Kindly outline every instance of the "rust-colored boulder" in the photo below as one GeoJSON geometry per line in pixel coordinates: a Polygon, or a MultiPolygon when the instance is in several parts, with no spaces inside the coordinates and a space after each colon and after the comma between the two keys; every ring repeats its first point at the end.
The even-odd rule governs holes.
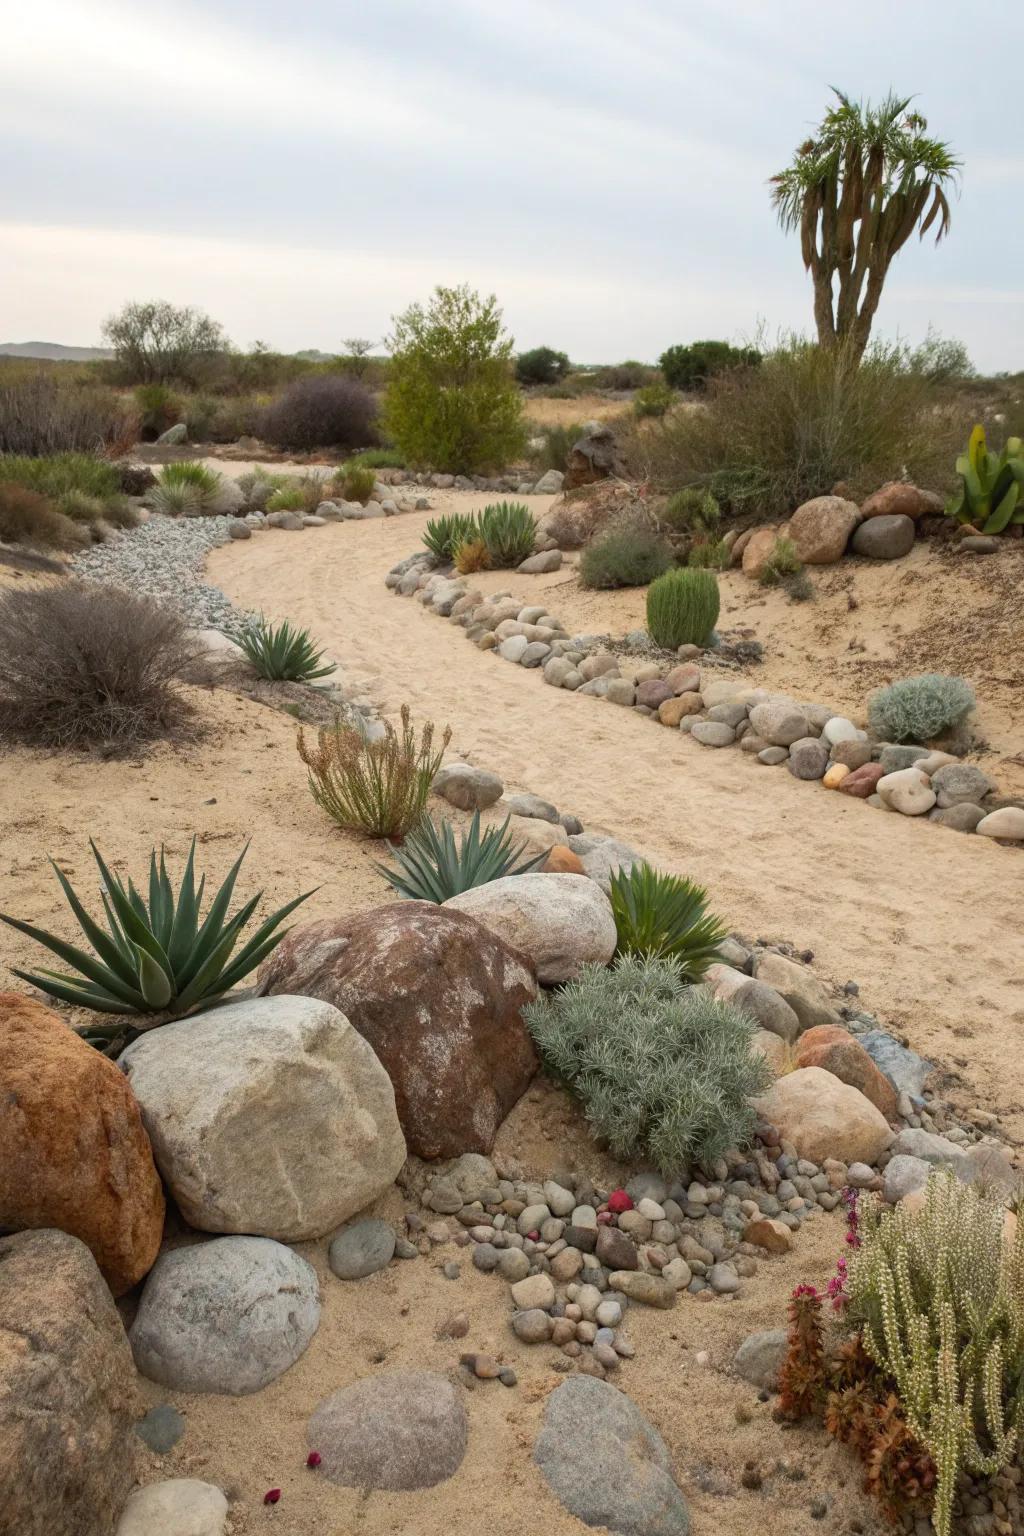
{"type": "Polygon", "coordinates": [[[115,1304],[88,1249],[75,1238],[55,1230],[16,1233],[0,1240],[0,1531],[15,1536],[111,1536],[137,1476],[140,1445],[131,1427],[142,1411],[132,1353],[115,1304]]]}
{"type": "MultiPolygon", "coordinates": [[[[741,563],[743,574],[753,579],[759,579],[764,572],[774,552],[779,536],[777,527],[772,526],[754,529],[748,538],[743,541],[741,563]]],[[[741,545],[739,539],[733,549],[734,556],[741,545]]]]}
{"type": "Polygon", "coordinates": [[[573,446],[570,452],[563,490],[569,490],[622,474],[623,470],[612,429],[605,423],[591,423],[573,446]]]}
{"type": "Polygon", "coordinates": [[[896,1118],[898,1098],[896,1090],[858,1040],[844,1029],[834,1026],[817,1026],[806,1031],[796,1043],[795,1067],[820,1067],[864,1094],[887,1119],[896,1118]]]}
{"type": "Polygon", "coordinates": [[[147,1274],[157,1258],[163,1230],[164,1195],[138,1105],[123,1073],[43,1005],[16,993],[0,993],[0,1227],[15,1229],[55,1228],[78,1237],[91,1251],[113,1294],[123,1294],[147,1274]]]}
{"type": "Polygon", "coordinates": [[[392,1081],[398,1113],[409,1151],[424,1158],[454,1157],[466,1151],[489,1153],[500,1125],[527,1087],[538,1064],[520,1009],[537,995],[537,984],[528,960],[471,916],[426,902],[405,901],[344,917],[326,919],[294,929],[260,969],[260,991],[318,997],[340,1009],[373,1048],[392,1081]]]}
{"type": "Polygon", "coordinates": [[[880,763],[870,762],[852,770],[838,785],[838,792],[859,798],[866,799],[875,793],[879,780],[884,776],[885,772],[880,763]]]}
{"type": "Polygon", "coordinates": [[[904,515],[915,520],[923,516],[942,513],[944,505],[942,498],[932,492],[922,490],[910,482],[892,481],[886,483],[865,500],[861,507],[861,514],[864,520],[880,516],[904,515]]]}
{"type": "Polygon", "coordinates": [[[789,535],[803,564],[829,564],[838,561],[843,555],[850,536],[860,520],[860,510],[856,504],[835,496],[821,496],[812,499],[799,507],[790,520],[789,535]]]}
{"type": "Polygon", "coordinates": [[[556,844],[550,850],[544,864],[543,869],[545,873],[566,873],[587,876],[582,861],[576,853],[566,845],[556,844]]]}

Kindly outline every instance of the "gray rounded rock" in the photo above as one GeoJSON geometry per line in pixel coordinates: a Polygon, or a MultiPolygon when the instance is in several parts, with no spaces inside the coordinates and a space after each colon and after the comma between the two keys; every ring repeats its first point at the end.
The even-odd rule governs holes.
{"type": "Polygon", "coordinates": [[[789,754],[789,749],[782,746],[769,746],[757,752],[757,760],[761,763],[768,766],[777,766],[788,760],[789,754]]]}
{"type": "Polygon", "coordinates": [[[260,1237],[226,1237],[163,1253],[149,1275],[129,1337],[139,1372],[150,1379],[178,1391],[243,1395],[260,1390],[288,1370],[304,1352],[318,1328],[320,1313],[318,1281],[312,1266],[283,1244],[260,1237]]]}
{"type": "Polygon", "coordinates": [[[430,1371],[398,1371],[367,1378],[334,1393],[317,1407],[308,1424],[307,1443],[321,1455],[320,1472],[335,1484],[364,1490],[405,1491],[431,1487],[454,1475],[466,1454],[467,1416],[462,1400],[446,1377],[430,1371]]]}
{"type": "Polygon", "coordinates": [[[818,738],[806,737],[797,741],[790,746],[787,766],[791,774],[799,779],[809,781],[822,779],[827,769],[829,760],[829,748],[828,743],[818,738]]]}
{"type": "Polygon", "coordinates": [[[432,790],[450,803],[463,810],[485,809],[497,801],[503,793],[503,784],[498,776],[488,770],[461,763],[453,763],[442,766],[433,780],[432,790]]]}
{"type": "Polygon", "coordinates": [[[387,1223],[379,1219],[371,1218],[355,1222],[341,1231],[330,1244],[328,1260],[331,1269],[338,1278],[351,1281],[364,1278],[384,1268],[394,1256],[396,1243],[395,1233],[387,1223]]]}
{"type": "Polygon", "coordinates": [[[937,796],[937,806],[941,811],[964,803],[975,806],[997,787],[994,781],[981,769],[970,763],[951,763],[938,768],[931,777],[931,785],[937,796]]]}
{"type": "Polygon", "coordinates": [[[935,809],[929,813],[929,820],[957,831],[972,834],[987,814],[979,805],[962,802],[942,809],[935,809]]]}
{"type": "Polygon", "coordinates": [[[763,1390],[772,1391],[777,1390],[781,1369],[788,1350],[788,1330],[784,1328],[759,1331],[748,1335],[738,1348],[733,1363],[736,1373],[745,1380],[763,1390]]]}
{"type": "Polygon", "coordinates": [[[901,514],[871,517],[862,522],[853,533],[850,548],[853,553],[875,560],[892,560],[905,557],[913,546],[915,538],[915,525],[913,519],[901,514]]]}
{"type": "Polygon", "coordinates": [[[733,727],[721,721],[696,719],[690,729],[690,735],[701,744],[710,747],[723,747],[733,744],[736,738],[735,731],[733,727]]]}
{"type": "Polygon", "coordinates": [[[689,1536],[689,1519],[685,1500],[673,1477],[670,1454],[660,1434],[625,1394],[595,1377],[579,1374],[566,1379],[548,1397],[542,1426],[534,1447],[534,1460],[560,1504],[587,1526],[606,1528],[617,1536],[689,1536]]]}

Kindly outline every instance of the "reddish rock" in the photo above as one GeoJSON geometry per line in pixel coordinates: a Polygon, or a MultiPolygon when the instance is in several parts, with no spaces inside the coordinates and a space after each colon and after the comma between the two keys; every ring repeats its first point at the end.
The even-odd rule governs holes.
{"type": "Polygon", "coordinates": [[[674,695],[681,695],[694,692],[699,694],[701,681],[700,667],[692,663],[684,663],[672,669],[667,675],[665,680],[674,695]]]}
{"type": "MultiPolygon", "coordinates": [[[[774,551],[779,534],[778,529],[774,526],[754,529],[751,533],[750,537],[743,542],[741,563],[743,574],[753,579],[759,579],[765,570],[774,551]]],[[[733,549],[733,559],[735,564],[736,552],[742,542],[738,540],[733,549]]]]}
{"type": "Polygon", "coordinates": [[[336,1006],[373,1048],[392,1081],[398,1114],[410,1152],[425,1158],[453,1157],[467,1151],[489,1153],[499,1126],[526,1089],[538,1066],[532,1042],[521,1016],[522,1007],[537,996],[537,984],[527,959],[469,915],[421,901],[406,901],[343,917],[325,919],[293,930],[259,971],[262,992],[312,995],[336,1006]]]}
{"type": "Polygon", "coordinates": [[[827,564],[837,562],[843,555],[850,536],[860,520],[860,511],[856,504],[836,496],[820,496],[812,499],[799,507],[790,520],[789,535],[801,560],[806,564],[827,564]]]}
{"type": "Polygon", "coordinates": [[[943,500],[934,493],[922,490],[910,482],[891,481],[885,484],[862,503],[861,514],[864,519],[880,516],[903,515],[916,520],[922,516],[943,513],[943,500]]]}
{"type": "Polygon", "coordinates": [[[793,1244],[788,1226],[781,1222],[770,1218],[761,1217],[750,1221],[744,1230],[743,1236],[745,1241],[763,1248],[772,1254],[783,1254],[788,1252],[793,1244]]]}
{"type": "Polygon", "coordinates": [[[817,1026],[805,1032],[796,1043],[795,1067],[819,1067],[861,1092],[888,1119],[896,1118],[898,1097],[895,1089],[860,1043],[844,1029],[834,1026],[817,1026]]]}
{"type": "Polygon", "coordinates": [[[580,875],[586,877],[586,873],[582,861],[576,853],[565,844],[555,844],[550,850],[543,866],[543,873],[564,873],[580,875]]]}
{"type": "Polygon", "coordinates": [[[869,762],[851,771],[838,786],[838,792],[859,798],[866,799],[875,792],[878,782],[884,775],[884,770],[879,763],[869,762]]]}
{"type": "Polygon", "coordinates": [[[77,1237],[90,1249],[113,1294],[123,1294],[147,1274],[157,1258],[163,1231],[164,1195],[138,1105],[123,1073],[42,1004],[15,993],[0,993],[0,1226],[16,1230],[57,1229],[77,1237]]]}
{"type": "Polygon", "coordinates": [[[649,679],[637,685],[635,703],[656,710],[661,704],[674,697],[674,691],[667,681],[662,679],[649,679]]]}

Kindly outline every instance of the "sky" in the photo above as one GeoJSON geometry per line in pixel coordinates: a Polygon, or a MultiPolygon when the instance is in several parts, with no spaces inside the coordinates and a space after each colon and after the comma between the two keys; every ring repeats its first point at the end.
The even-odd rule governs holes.
{"type": "Polygon", "coordinates": [[[0,77],[0,340],[100,344],[102,321],[129,299],[164,298],[201,307],[222,323],[237,346],[337,350],[350,335],[381,342],[392,316],[439,284],[466,283],[497,295],[518,350],[548,343],[581,362],[655,359],[667,345],[711,336],[739,340],[811,328],[811,289],[795,238],[778,228],[767,185],[824,110],[832,84],[857,97],[915,93],[917,107],[964,161],[948,239],[907,244],[891,268],[875,330],[916,343],[931,328],[962,341],[981,370],[1024,369],[1024,137],[1000,60],[1024,57],[1024,6],[1009,0],[863,0],[513,0],[172,0],[37,0],[5,8],[0,77]]]}

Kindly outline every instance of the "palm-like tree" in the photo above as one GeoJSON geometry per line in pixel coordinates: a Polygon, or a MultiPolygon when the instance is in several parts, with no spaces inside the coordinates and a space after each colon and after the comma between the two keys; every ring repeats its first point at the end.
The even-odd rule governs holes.
{"type": "Polygon", "coordinates": [[[911,99],[890,95],[877,107],[855,102],[836,89],[837,104],[830,107],[814,136],[799,147],[789,168],[771,178],[773,201],[783,228],[800,230],[804,263],[813,279],[815,317],[820,344],[848,343],[858,360],[866,347],[888,269],[895,255],[919,226],[921,238],[937,223],[936,244],[949,231],[950,213],[947,190],[961,165],[945,142],[927,136],[927,120],[909,109],[911,99]]]}

